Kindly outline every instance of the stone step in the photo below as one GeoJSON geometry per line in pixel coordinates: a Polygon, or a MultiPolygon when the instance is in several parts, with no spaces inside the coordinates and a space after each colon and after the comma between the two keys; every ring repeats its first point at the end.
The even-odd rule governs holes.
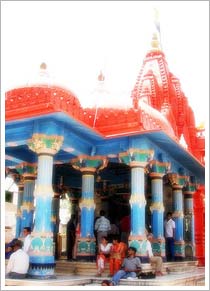
{"type": "MultiPolygon", "coordinates": [[[[68,274],[86,276],[95,276],[97,272],[96,262],[88,262],[76,261],[72,262],[65,260],[60,260],[56,262],[55,274],[68,274]]],[[[189,261],[185,262],[170,262],[163,263],[163,273],[179,274],[193,272],[195,269],[197,265],[197,261],[189,261]]],[[[144,263],[143,265],[142,263],[142,271],[144,272],[148,272],[153,270],[152,266],[148,263],[144,263]]],[[[108,276],[109,272],[109,263],[105,263],[105,269],[103,273],[103,276],[108,276]]]]}

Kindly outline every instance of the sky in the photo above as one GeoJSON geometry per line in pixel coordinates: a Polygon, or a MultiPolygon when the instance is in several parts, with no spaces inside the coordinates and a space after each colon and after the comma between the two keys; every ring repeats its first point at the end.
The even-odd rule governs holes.
{"type": "Polygon", "coordinates": [[[130,94],[134,86],[144,58],[150,47],[152,35],[155,30],[154,21],[154,8],[158,9],[159,15],[162,47],[170,70],[180,80],[182,88],[195,114],[196,124],[208,121],[209,95],[209,1],[203,1],[55,1],[1,1],[1,30],[2,88],[3,92],[13,88],[32,84],[39,79],[39,69],[42,62],[47,64],[48,81],[53,84],[62,86],[74,92],[83,106],[91,106],[112,104],[116,106],[129,106],[131,102],[130,94]],[[97,77],[102,69],[105,76],[104,89],[99,95],[97,77]]]}

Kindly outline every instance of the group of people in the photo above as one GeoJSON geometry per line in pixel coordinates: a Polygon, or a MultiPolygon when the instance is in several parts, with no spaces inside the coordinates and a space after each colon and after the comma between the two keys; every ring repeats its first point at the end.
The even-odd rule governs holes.
{"type": "MultiPolygon", "coordinates": [[[[127,247],[127,244],[119,239],[119,236],[113,235],[110,242],[108,238],[111,228],[110,221],[105,217],[105,213],[102,209],[100,212],[100,217],[96,220],[94,228],[96,233],[97,249],[97,257],[96,262],[98,271],[97,276],[101,276],[104,270],[106,261],[108,261],[111,280],[104,280],[101,285],[117,285],[121,278],[135,278],[141,269],[141,262],[139,257],[136,257],[136,250],[134,246],[127,247]]],[[[6,272],[6,276],[10,278],[19,278],[17,279],[25,278],[27,274],[29,266],[29,252],[31,241],[31,227],[24,227],[23,232],[24,240],[14,239],[9,243],[5,244],[5,257],[8,261],[6,272]]],[[[165,233],[166,253],[167,261],[174,261],[174,249],[175,227],[175,223],[172,218],[172,213],[168,211],[166,220],[164,224],[165,233]]],[[[76,258],[75,245],[75,241],[77,236],[77,232],[80,232],[80,224],[78,221],[75,225],[75,215],[72,215],[67,227],[67,259],[71,260],[76,258]]],[[[146,249],[149,262],[155,266],[155,272],[157,276],[162,276],[162,266],[163,262],[161,256],[154,256],[151,243],[152,243],[153,237],[152,233],[147,233],[146,249]]]]}
{"type": "MultiPolygon", "coordinates": [[[[100,244],[99,251],[97,257],[97,267],[98,271],[97,276],[101,276],[104,270],[106,262],[109,262],[109,268],[110,272],[109,277],[113,278],[109,281],[103,281],[102,284],[111,286],[113,285],[117,285],[121,278],[136,278],[138,274],[141,270],[141,262],[140,258],[136,256],[136,251],[137,251],[135,247],[128,247],[124,242],[120,242],[116,237],[113,238],[112,243],[108,242],[107,237],[103,237],[100,244]]],[[[153,236],[150,232],[147,236],[147,240],[146,249],[148,258],[150,263],[155,266],[155,274],[158,276],[163,276],[162,269],[163,262],[161,256],[154,256],[153,254],[151,242],[152,242],[153,236]]]]}
{"type": "Polygon", "coordinates": [[[24,227],[23,230],[23,235],[24,239],[23,241],[19,239],[14,239],[10,242],[6,244],[5,245],[5,258],[9,260],[8,261],[6,268],[6,276],[7,278],[16,279],[22,279],[26,278],[29,266],[29,252],[31,241],[31,228],[29,227],[24,227]]]}
{"type": "MultiPolygon", "coordinates": [[[[136,278],[138,274],[141,270],[141,261],[139,257],[136,257],[136,248],[131,246],[127,248],[127,245],[115,237],[112,240],[112,244],[108,240],[107,235],[109,228],[109,224],[108,220],[104,216],[104,211],[101,216],[102,216],[101,220],[98,219],[98,223],[96,224],[95,229],[100,229],[100,221],[106,228],[101,229],[102,231],[98,233],[97,240],[101,239],[101,242],[98,247],[97,263],[97,267],[98,271],[97,276],[101,276],[104,270],[106,261],[109,261],[109,265],[110,271],[109,277],[112,277],[111,280],[102,280],[102,286],[113,286],[118,285],[120,279],[132,278],[136,278]],[[127,250],[127,256],[125,255],[127,250]],[[105,234],[107,236],[102,236],[105,234]]],[[[175,228],[175,223],[172,217],[172,213],[168,211],[164,225],[166,248],[166,255],[167,261],[174,261],[174,250],[175,228]]],[[[162,268],[163,264],[162,257],[158,256],[154,256],[152,249],[153,233],[147,233],[146,248],[147,256],[149,261],[151,265],[155,266],[155,272],[156,276],[163,276],[162,268]]]]}

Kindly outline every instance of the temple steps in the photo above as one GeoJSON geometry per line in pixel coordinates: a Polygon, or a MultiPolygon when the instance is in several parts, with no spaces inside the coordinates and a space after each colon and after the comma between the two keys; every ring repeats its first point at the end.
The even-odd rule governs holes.
{"type": "MultiPolygon", "coordinates": [[[[55,273],[58,274],[81,275],[79,276],[95,276],[97,272],[96,262],[91,262],[73,261],[73,262],[65,260],[57,260],[56,263],[55,273]]],[[[166,273],[175,274],[181,274],[194,272],[199,262],[195,261],[185,261],[183,262],[164,262],[163,265],[163,273],[168,274],[166,273]]],[[[143,263],[142,266],[142,271],[146,272],[148,271],[152,271],[152,266],[148,263],[143,263]]],[[[109,265],[107,262],[105,265],[105,269],[103,273],[105,277],[109,275],[109,265]]]]}

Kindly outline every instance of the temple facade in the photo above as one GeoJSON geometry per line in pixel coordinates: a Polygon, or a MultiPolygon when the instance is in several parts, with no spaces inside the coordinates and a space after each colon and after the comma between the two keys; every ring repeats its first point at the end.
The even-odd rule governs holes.
{"type": "MultiPolygon", "coordinates": [[[[24,226],[32,226],[32,239],[30,253],[30,274],[34,277],[50,277],[54,275],[55,261],[55,246],[59,230],[59,203],[65,193],[71,203],[71,213],[80,214],[80,230],[77,247],[77,260],[94,261],[96,242],[94,234],[94,220],[101,209],[105,209],[107,216],[114,222],[119,221],[128,208],[132,225],[128,244],[137,248],[137,254],[144,262],[146,258],[145,228],[150,227],[154,235],[153,252],[165,258],[164,217],[167,212],[171,210],[176,225],[175,242],[175,260],[197,259],[200,265],[205,265],[205,142],[204,129],[195,127],[194,114],[183,91],[179,80],[169,70],[165,56],[159,45],[158,36],[154,34],[151,48],[146,55],[131,95],[133,105],[128,109],[104,108],[83,108],[78,98],[71,91],[54,85],[38,84],[14,89],[6,92],[5,103],[5,146],[6,173],[11,173],[18,183],[19,191],[17,210],[16,237],[21,237],[21,232],[24,226]]],[[[99,82],[103,82],[105,76],[99,75],[99,82]]]]}

